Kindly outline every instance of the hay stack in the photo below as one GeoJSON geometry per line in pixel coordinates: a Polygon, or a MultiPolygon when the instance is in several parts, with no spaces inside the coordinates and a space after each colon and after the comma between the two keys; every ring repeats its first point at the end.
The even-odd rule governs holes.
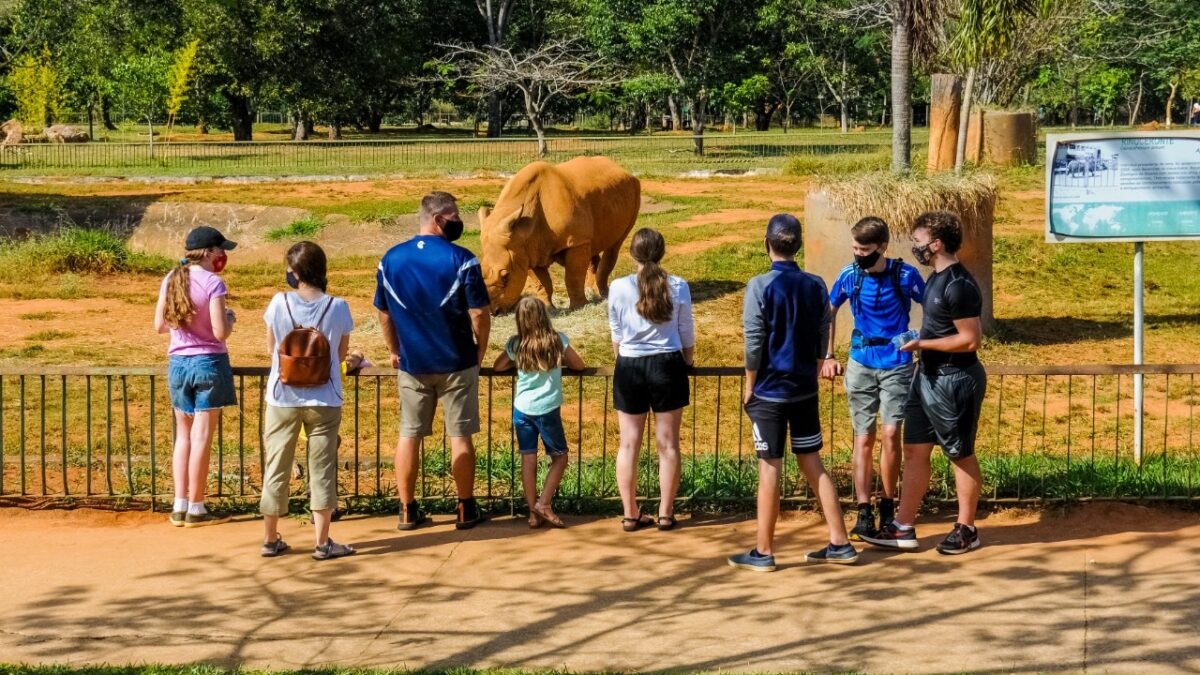
{"type": "MultiPolygon", "coordinates": [[[[994,326],[992,294],[992,233],[997,190],[996,179],[989,174],[940,174],[928,179],[899,178],[889,173],[878,173],[822,185],[807,196],[804,241],[805,269],[821,277],[831,285],[845,266],[852,261],[850,227],[860,218],[870,215],[882,217],[889,224],[892,235],[887,257],[900,257],[914,265],[908,228],[918,215],[931,210],[947,210],[958,214],[964,225],[964,242],[958,256],[975,277],[983,294],[982,320],[985,331],[990,332],[994,326]]],[[[838,333],[840,341],[849,340],[848,312],[844,312],[838,333]]],[[[919,325],[921,310],[914,304],[913,326],[919,325]]],[[[921,268],[926,276],[932,270],[921,268]]]]}

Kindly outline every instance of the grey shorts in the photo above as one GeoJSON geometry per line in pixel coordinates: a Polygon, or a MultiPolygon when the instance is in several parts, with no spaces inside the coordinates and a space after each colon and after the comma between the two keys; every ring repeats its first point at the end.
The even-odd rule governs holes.
{"type": "Polygon", "coordinates": [[[904,421],[905,407],[912,376],[913,363],[906,364],[890,369],[876,369],[865,366],[849,358],[844,378],[853,429],[857,437],[875,432],[877,413],[881,425],[898,426],[904,421]]]}
{"type": "Polygon", "coordinates": [[[919,372],[913,386],[913,393],[907,404],[904,428],[904,444],[938,444],[947,458],[953,460],[964,459],[974,454],[977,430],[987,383],[985,370],[981,364],[976,363],[966,368],[943,366],[934,373],[919,372]]]}
{"type": "Polygon", "coordinates": [[[438,401],[442,403],[446,432],[449,437],[467,437],[479,432],[481,426],[479,413],[478,390],[479,371],[477,367],[471,367],[461,371],[445,374],[429,374],[415,375],[400,371],[398,377],[400,404],[400,436],[406,438],[418,438],[432,435],[434,415],[438,401]]]}

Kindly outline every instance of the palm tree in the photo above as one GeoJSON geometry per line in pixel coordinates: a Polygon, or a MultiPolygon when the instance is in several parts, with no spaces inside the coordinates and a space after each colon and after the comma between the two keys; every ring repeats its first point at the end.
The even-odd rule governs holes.
{"type": "Polygon", "coordinates": [[[911,129],[912,125],[911,102],[912,72],[914,59],[921,61],[931,60],[945,43],[946,27],[953,5],[950,0],[887,0],[884,8],[892,29],[891,93],[893,125],[892,170],[896,173],[907,173],[911,167],[911,129]]]}

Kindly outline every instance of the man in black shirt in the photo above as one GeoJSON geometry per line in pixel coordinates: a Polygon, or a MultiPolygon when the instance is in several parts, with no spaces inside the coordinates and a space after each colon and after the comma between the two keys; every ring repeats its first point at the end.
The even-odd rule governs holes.
{"type": "Polygon", "coordinates": [[[936,442],[954,467],[959,513],[954,529],[937,547],[940,553],[951,555],[966,553],[981,546],[974,519],[982,482],[979,464],[974,449],[977,426],[986,389],[986,374],[975,353],[980,347],[982,295],[974,279],[956,257],[962,241],[962,227],[956,215],[948,212],[929,212],[918,217],[911,227],[912,251],[917,261],[934,269],[927,282],[923,305],[925,318],[918,338],[901,347],[903,351],[920,352],[920,359],[905,408],[904,429],[904,463],[901,501],[895,520],[863,540],[879,546],[915,551],[919,543],[913,526],[931,476],[930,455],[936,442]]]}

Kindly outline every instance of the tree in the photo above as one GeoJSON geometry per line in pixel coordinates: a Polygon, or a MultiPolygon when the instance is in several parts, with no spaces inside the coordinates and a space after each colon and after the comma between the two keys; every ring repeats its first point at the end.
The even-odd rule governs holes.
{"type": "MultiPolygon", "coordinates": [[[[474,0],[479,13],[484,19],[487,31],[488,47],[494,50],[501,49],[505,44],[506,36],[511,17],[511,11],[514,0],[474,0]]],[[[487,115],[488,123],[487,136],[491,138],[501,137],[502,132],[503,120],[501,109],[502,91],[492,91],[487,94],[487,115]]]]}
{"type": "Polygon", "coordinates": [[[193,40],[175,53],[168,75],[167,112],[168,135],[188,96],[188,85],[199,44],[199,40],[193,40]]]}
{"type": "Polygon", "coordinates": [[[16,98],[18,118],[28,127],[51,126],[62,107],[59,73],[52,64],[50,51],[45,46],[38,59],[28,54],[20,59],[8,77],[8,83],[16,98]]]}
{"type": "Polygon", "coordinates": [[[462,44],[444,44],[448,52],[441,62],[443,76],[461,79],[470,83],[489,95],[511,87],[520,91],[524,100],[525,115],[537,135],[539,156],[549,154],[545,136],[544,117],[549,105],[558,98],[587,88],[616,84],[617,79],[603,74],[604,62],[577,43],[569,40],[552,40],[532,50],[516,52],[507,48],[479,47],[462,44]]]}
{"type": "Polygon", "coordinates": [[[113,68],[116,96],[122,107],[133,112],[136,118],[146,123],[148,127],[148,135],[152,156],[153,152],[154,123],[155,117],[163,111],[168,94],[168,75],[171,65],[171,56],[162,52],[155,54],[143,54],[135,55],[113,68]]]}

